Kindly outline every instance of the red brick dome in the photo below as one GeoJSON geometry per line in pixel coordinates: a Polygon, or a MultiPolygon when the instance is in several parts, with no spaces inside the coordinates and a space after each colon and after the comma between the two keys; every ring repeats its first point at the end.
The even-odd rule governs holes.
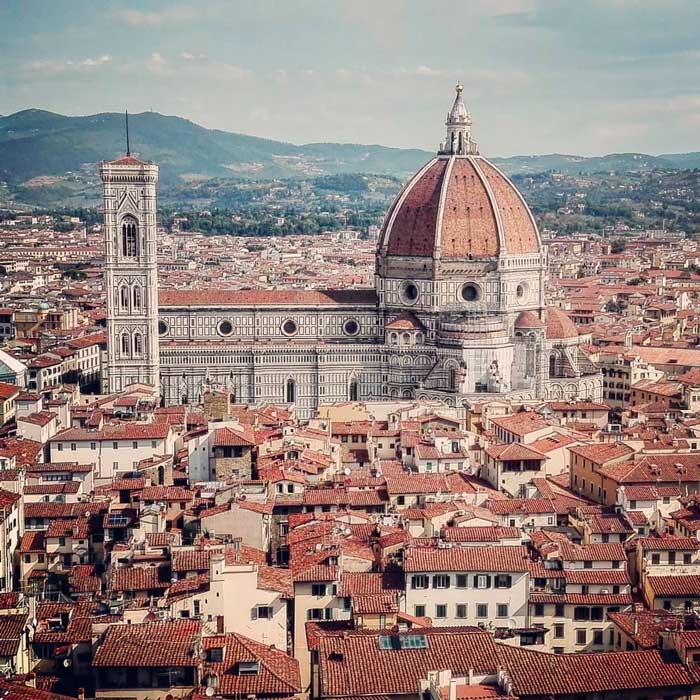
{"type": "Polygon", "coordinates": [[[531,311],[522,311],[515,320],[514,327],[516,329],[528,330],[531,329],[540,329],[545,327],[545,323],[539,319],[537,315],[531,311]]]}
{"type": "Polygon", "coordinates": [[[546,335],[548,339],[560,340],[578,338],[578,331],[576,326],[568,315],[560,309],[553,307],[546,307],[546,335]]]}
{"type": "Polygon", "coordinates": [[[433,257],[436,252],[442,258],[454,259],[491,258],[506,254],[510,255],[538,253],[541,247],[538,231],[530,211],[522,197],[511,181],[486,159],[478,155],[443,155],[432,160],[409,181],[390,208],[379,239],[379,251],[390,256],[433,257]]]}

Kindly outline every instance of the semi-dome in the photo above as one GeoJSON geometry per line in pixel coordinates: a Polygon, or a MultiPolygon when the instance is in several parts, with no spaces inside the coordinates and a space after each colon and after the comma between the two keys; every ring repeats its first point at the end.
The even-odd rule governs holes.
{"type": "Polygon", "coordinates": [[[575,324],[565,312],[555,307],[546,307],[546,333],[547,339],[554,340],[564,340],[578,338],[578,331],[575,324]]]}
{"type": "Polygon", "coordinates": [[[537,315],[531,311],[521,311],[514,323],[514,328],[522,330],[538,329],[545,328],[545,323],[539,319],[537,315]]]}
{"type": "Polygon", "coordinates": [[[458,84],[456,101],[447,119],[447,140],[441,145],[438,156],[425,165],[405,186],[389,210],[380,237],[379,250],[388,256],[433,257],[460,259],[487,258],[540,252],[541,246],[536,224],[526,203],[511,181],[490,162],[478,154],[476,145],[471,139],[471,119],[461,99],[462,88],[458,84]]]}

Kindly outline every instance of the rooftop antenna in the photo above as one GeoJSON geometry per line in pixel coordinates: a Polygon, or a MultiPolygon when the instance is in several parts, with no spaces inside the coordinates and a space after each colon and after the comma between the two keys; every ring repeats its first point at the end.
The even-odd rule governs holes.
{"type": "Polygon", "coordinates": [[[130,157],[130,150],[129,129],[128,110],[126,110],[125,113],[126,138],[126,155],[130,157]]]}

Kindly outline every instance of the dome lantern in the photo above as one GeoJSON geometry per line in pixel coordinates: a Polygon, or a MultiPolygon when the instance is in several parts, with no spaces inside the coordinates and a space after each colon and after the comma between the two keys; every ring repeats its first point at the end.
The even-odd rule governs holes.
{"type": "Polygon", "coordinates": [[[456,95],[453,105],[447,116],[445,124],[447,129],[446,140],[440,144],[438,154],[443,155],[478,155],[478,146],[471,138],[471,128],[472,124],[471,115],[467,110],[462,98],[464,88],[460,82],[455,87],[456,95]]]}

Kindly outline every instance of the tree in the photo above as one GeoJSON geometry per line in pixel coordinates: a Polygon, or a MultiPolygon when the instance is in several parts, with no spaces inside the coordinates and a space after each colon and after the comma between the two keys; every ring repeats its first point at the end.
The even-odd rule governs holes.
{"type": "Polygon", "coordinates": [[[626,243],[622,240],[619,239],[612,241],[611,248],[611,253],[616,254],[622,253],[625,249],[626,243]]]}

